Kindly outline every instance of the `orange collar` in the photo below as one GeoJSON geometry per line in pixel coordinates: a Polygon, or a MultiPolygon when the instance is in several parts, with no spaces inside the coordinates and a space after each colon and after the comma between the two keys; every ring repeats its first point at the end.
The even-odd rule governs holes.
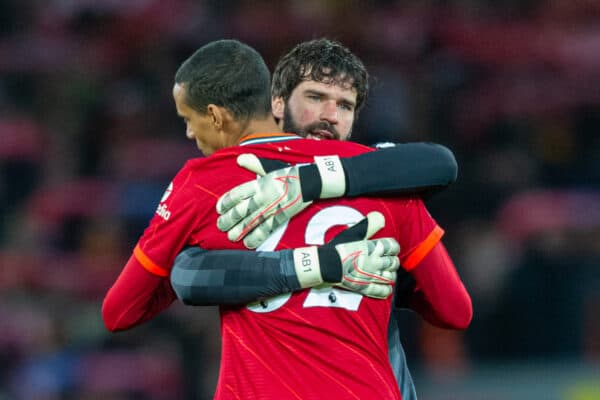
{"type": "Polygon", "coordinates": [[[283,133],[265,133],[263,134],[254,134],[243,137],[238,143],[238,145],[243,146],[248,145],[265,143],[272,142],[277,142],[291,140],[301,139],[303,138],[295,134],[283,133]]]}

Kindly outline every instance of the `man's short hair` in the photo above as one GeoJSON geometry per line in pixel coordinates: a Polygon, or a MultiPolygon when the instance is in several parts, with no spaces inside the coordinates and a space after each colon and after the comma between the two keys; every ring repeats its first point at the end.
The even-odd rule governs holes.
{"type": "Polygon", "coordinates": [[[291,95],[292,91],[303,81],[310,80],[326,83],[331,83],[354,88],[357,93],[357,100],[356,109],[357,113],[365,103],[369,88],[369,78],[367,70],[361,60],[347,48],[337,41],[322,38],[301,43],[296,46],[279,60],[272,77],[271,97],[281,97],[287,101],[291,95]]]}
{"type": "Polygon", "coordinates": [[[248,119],[252,117],[263,117],[271,112],[270,91],[270,75],[269,70],[260,54],[251,47],[236,40],[218,40],[205,45],[199,49],[179,66],[175,76],[175,82],[184,86],[186,96],[185,103],[199,113],[206,114],[208,104],[213,104],[226,108],[238,119],[248,119]]]}

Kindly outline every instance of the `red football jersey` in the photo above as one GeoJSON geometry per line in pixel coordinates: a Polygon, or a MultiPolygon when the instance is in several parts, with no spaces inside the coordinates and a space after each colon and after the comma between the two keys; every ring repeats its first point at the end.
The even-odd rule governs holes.
{"type": "MultiPolygon", "coordinates": [[[[279,296],[244,307],[221,307],[222,354],[220,374],[215,399],[369,399],[401,399],[388,357],[387,334],[391,297],[385,300],[372,299],[344,290],[326,286],[279,296]]],[[[313,156],[337,154],[346,157],[369,151],[367,147],[348,142],[303,140],[293,136],[274,136],[269,143],[251,144],[264,140],[263,134],[246,139],[239,147],[221,150],[209,157],[189,161],[176,176],[163,196],[156,214],[140,240],[134,253],[139,262],[149,271],[159,275],[168,273],[175,257],[184,246],[197,245],[205,249],[244,248],[241,243],[232,243],[216,227],[215,205],[218,198],[234,186],[255,178],[254,174],[237,166],[236,155],[246,152],[291,163],[312,162],[313,156]]],[[[387,224],[374,237],[395,237],[401,245],[401,262],[406,266],[418,263],[439,240],[443,232],[437,225],[418,198],[390,199],[357,198],[320,201],[306,209],[277,231],[257,250],[273,250],[323,244],[330,228],[357,223],[370,211],[381,211],[387,224]]]]}

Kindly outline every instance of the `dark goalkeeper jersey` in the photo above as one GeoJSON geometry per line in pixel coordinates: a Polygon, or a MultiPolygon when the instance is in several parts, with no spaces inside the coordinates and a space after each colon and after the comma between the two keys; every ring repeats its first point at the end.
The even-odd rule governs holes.
{"type": "MultiPolygon", "coordinates": [[[[354,293],[326,286],[318,289],[309,289],[276,297],[263,302],[242,307],[221,307],[222,360],[215,399],[320,399],[324,398],[347,399],[400,399],[397,383],[390,367],[387,345],[387,329],[391,305],[391,297],[385,300],[370,299],[354,293]]],[[[230,242],[216,227],[215,201],[226,191],[239,184],[255,178],[254,174],[238,167],[235,160],[238,154],[251,152],[260,157],[277,159],[291,163],[312,162],[313,156],[337,154],[346,157],[366,152],[369,148],[354,143],[333,141],[319,142],[288,136],[257,135],[245,140],[240,147],[224,149],[208,157],[189,161],[176,176],[163,196],[154,217],[135,248],[134,256],[145,269],[155,275],[167,277],[175,257],[185,246],[197,246],[207,249],[243,249],[243,244],[230,242]]],[[[306,209],[270,238],[259,250],[275,250],[324,243],[328,231],[336,226],[354,224],[371,211],[380,211],[385,215],[386,225],[375,237],[395,236],[401,246],[401,262],[406,267],[417,264],[439,240],[443,232],[437,225],[418,198],[390,199],[357,198],[322,201],[306,209]]]]}

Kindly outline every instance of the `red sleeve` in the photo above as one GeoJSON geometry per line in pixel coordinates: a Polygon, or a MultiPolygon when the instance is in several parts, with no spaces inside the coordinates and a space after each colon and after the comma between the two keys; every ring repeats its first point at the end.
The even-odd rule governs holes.
{"type": "Polygon", "coordinates": [[[174,259],[179,251],[192,240],[192,236],[204,214],[206,207],[200,207],[203,199],[197,192],[195,183],[192,179],[192,171],[188,163],[176,176],[170,184],[161,199],[156,212],[138,242],[129,261],[105,297],[102,309],[103,320],[108,331],[124,330],[140,324],[150,319],[169,306],[177,298],[170,285],[169,275],[174,259]]]}
{"type": "Polygon", "coordinates": [[[471,299],[458,274],[443,244],[439,241],[411,272],[416,282],[416,288],[409,302],[411,308],[417,312],[429,322],[438,327],[453,329],[466,329],[472,318],[472,306],[471,299]]]}
{"type": "Polygon", "coordinates": [[[171,287],[168,277],[158,276],[147,271],[140,263],[134,255],[132,255],[116,281],[110,289],[105,297],[102,308],[102,318],[107,329],[112,332],[127,329],[147,321],[166,308],[175,300],[176,296],[171,287]]]}

